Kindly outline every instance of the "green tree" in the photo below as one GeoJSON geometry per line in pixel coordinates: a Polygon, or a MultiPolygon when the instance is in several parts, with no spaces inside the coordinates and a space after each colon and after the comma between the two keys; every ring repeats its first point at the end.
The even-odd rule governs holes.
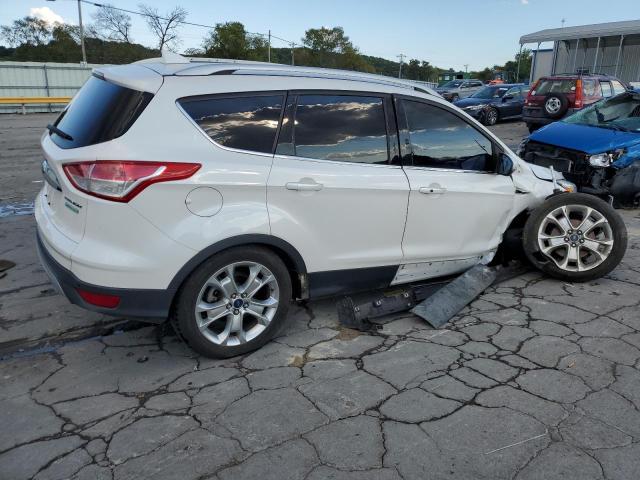
{"type": "Polygon", "coordinates": [[[31,45],[42,45],[48,42],[52,33],[50,26],[44,21],[33,17],[27,16],[21,19],[16,20],[10,25],[3,25],[0,29],[0,37],[4,39],[10,46],[16,46],[24,44],[31,45]]]}
{"type": "Polygon", "coordinates": [[[218,23],[202,44],[205,56],[230,59],[253,60],[266,60],[268,55],[267,51],[268,47],[267,41],[262,37],[248,34],[243,24],[239,22],[218,23]]]}
{"type": "Polygon", "coordinates": [[[530,49],[523,49],[522,51],[516,54],[513,61],[506,62],[503,68],[509,76],[509,80],[513,79],[515,81],[525,81],[529,79],[532,65],[532,55],[530,49]],[[518,72],[518,61],[520,61],[519,75],[518,72]]]}
{"type": "Polygon", "coordinates": [[[376,70],[364,58],[346,35],[342,27],[335,27],[330,29],[325,27],[315,29],[310,29],[306,31],[302,42],[306,49],[301,51],[297,63],[313,66],[335,68],[371,72],[376,70]]]}

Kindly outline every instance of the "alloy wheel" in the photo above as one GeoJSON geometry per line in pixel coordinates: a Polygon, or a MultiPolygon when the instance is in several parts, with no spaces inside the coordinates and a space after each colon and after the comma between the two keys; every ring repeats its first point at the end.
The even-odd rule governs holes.
{"type": "Polygon", "coordinates": [[[547,99],[545,103],[545,107],[546,111],[550,114],[554,114],[560,111],[562,105],[560,100],[556,97],[552,97],[547,99]]]}
{"type": "Polygon", "coordinates": [[[603,263],[612,251],[614,241],[612,229],[606,217],[596,209],[583,205],[566,205],[557,208],[548,213],[540,225],[538,232],[538,243],[541,253],[550,259],[561,269],[566,271],[579,272],[592,269],[603,263]]]}
{"type": "Polygon", "coordinates": [[[486,121],[487,125],[494,125],[497,123],[497,119],[498,115],[496,110],[494,108],[491,108],[487,111],[486,116],[486,121]]]}
{"type": "Polygon", "coordinates": [[[272,321],[277,311],[279,303],[279,286],[275,276],[270,270],[260,263],[247,261],[233,263],[220,269],[207,280],[197,296],[195,311],[195,317],[199,331],[215,345],[234,346],[246,343],[258,337],[272,321]]]}

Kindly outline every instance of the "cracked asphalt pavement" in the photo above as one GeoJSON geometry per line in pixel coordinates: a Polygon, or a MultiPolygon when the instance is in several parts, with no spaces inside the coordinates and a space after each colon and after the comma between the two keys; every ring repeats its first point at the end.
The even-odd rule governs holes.
{"type": "MultiPolygon", "coordinates": [[[[112,320],[71,307],[51,291],[32,251],[33,216],[0,218],[0,257],[18,262],[0,282],[0,344],[6,355],[0,363],[0,479],[262,479],[356,480],[439,479],[577,479],[637,480],[640,470],[640,212],[621,211],[629,230],[629,248],[621,265],[604,279],[582,284],[561,283],[533,271],[490,288],[451,322],[437,331],[407,312],[383,318],[381,330],[364,334],[338,326],[333,300],[293,307],[286,333],[258,351],[238,358],[215,360],[198,357],[162,327],[128,328],[122,332],[112,320]]],[[[520,122],[501,125],[504,130],[523,129],[520,122]]]]}

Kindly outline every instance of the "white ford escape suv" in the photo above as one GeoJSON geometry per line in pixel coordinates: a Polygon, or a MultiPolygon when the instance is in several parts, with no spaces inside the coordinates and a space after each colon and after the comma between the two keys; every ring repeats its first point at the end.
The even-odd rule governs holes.
{"type": "Polygon", "coordinates": [[[551,172],[524,163],[488,130],[434,93],[391,78],[347,72],[232,61],[192,61],[180,57],[98,69],[42,138],[44,187],[35,201],[39,252],[45,269],[70,301],[91,310],[161,322],[170,316],[192,348],[208,356],[232,356],[257,348],[269,340],[283,324],[291,300],[333,295],[451,275],[493,258],[507,228],[524,228],[525,251],[536,265],[552,275],[571,280],[584,280],[605,274],[618,264],[626,248],[625,224],[605,202],[579,194],[560,194],[551,172]]]}

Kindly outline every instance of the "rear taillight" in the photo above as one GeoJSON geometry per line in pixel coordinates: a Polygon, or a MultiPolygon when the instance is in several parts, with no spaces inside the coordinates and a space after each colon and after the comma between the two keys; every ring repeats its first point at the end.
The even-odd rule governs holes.
{"type": "Polygon", "coordinates": [[[583,97],[582,80],[577,78],[576,82],[575,91],[574,108],[579,109],[583,107],[583,97]]]}
{"type": "Polygon", "coordinates": [[[194,163],[157,162],[135,161],[89,161],[85,162],[71,163],[63,165],[63,170],[73,185],[81,191],[93,196],[117,202],[128,202],[148,186],[155,183],[190,178],[202,165],[194,163]]]}
{"type": "Polygon", "coordinates": [[[541,80],[537,80],[532,86],[529,91],[525,99],[524,104],[527,105],[531,102],[530,101],[531,96],[535,94],[535,91],[540,81],[541,80]]]}
{"type": "Polygon", "coordinates": [[[92,292],[83,289],[77,288],[76,289],[77,292],[84,301],[92,305],[107,308],[114,308],[118,306],[120,302],[120,297],[113,295],[104,294],[92,292]]]}

